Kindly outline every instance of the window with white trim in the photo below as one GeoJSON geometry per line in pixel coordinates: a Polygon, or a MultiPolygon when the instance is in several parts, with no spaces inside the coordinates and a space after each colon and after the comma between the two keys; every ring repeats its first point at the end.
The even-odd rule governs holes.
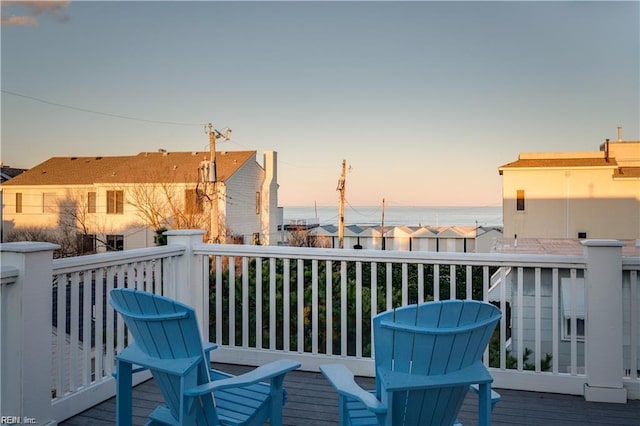
{"type": "Polygon", "coordinates": [[[575,290],[572,289],[572,278],[561,278],[561,298],[562,320],[562,340],[570,340],[575,331],[576,341],[584,341],[585,337],[585,295],[584,278],[575,278],[575,290]],[[572,317],[575,312],[575,330],[573,330],[572,323],[572,317]]]}

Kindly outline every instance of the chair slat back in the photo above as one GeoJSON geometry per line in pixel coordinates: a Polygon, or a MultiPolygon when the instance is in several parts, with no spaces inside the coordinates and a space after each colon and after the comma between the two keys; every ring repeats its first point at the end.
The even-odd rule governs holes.
{"type": "MultiPolygon", "coordinates": [[[[117,312],[121,314],[137,346],[142,352],[151,357],[164,360],[177,360],[195,357],[200,357],[201,361],[188,379],[191,385],[209,383],[208,362],[205,356],[194,309],[171,299],[148,293],[125,288],[112,290],[110,303],[117,312]]],[[[167,406],[175,418],[180,418],[180,406],[185,378],[152,369],[152,374],[163,394],[167,406]]],[[[207,424],[208,420],[217,421],[212,394],[201,398],[199,403],[195,404],[192,418],[199,424],[207,424]]]]}
{"type": "MultiPolygon", "coordinates": [[[[500,311],[492,305],[476,301],[451,300],[406,306],[379,314],[373,320],[375,339],[375,357],[376,367],[409,374],[428,375],[437,375],[453,372],[469,366],[480,359],[501,316],[500,311]]],[[[468,385],[446,387],[438,389],[395,392],[392,397],[392,424],[415,425],[453,424],[468,389],[468,385]]],[[[378,397],[382,397],[381,383],[377,382],[378,397]]]]}

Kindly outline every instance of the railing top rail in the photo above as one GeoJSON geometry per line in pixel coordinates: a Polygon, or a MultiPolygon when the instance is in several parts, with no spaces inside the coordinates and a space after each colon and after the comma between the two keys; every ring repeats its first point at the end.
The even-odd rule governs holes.
{"type": "Polygon", "coordinates": [[[19,271],[16,267],[10,266],[6,266],[2,265],[4,266],[0,266],[0,284],[10,284],[15,283],[19,275],[19,271]]]}
{"type": "Polygon", "coordinates": [[[392,250],[386,251],[362,249],[337,249],[298,247],[266,246],[235,245],[223,244],[199,244],[194,247],[194,254],[209,255],[257,257],[269,258],[273,257],[282,258],[318,260],[406,263],[424,263],[480,266],[491,265],[495,266],[548,267],[573,268],[583,268],[587,265],[585,256],[568,255],[484,253],[429,252],[421,251],[400,251],[392,250]]]}
{"type": "Polygon", "coordinates": [[[622,264],[623,270],[640,270],[640,257],[624,257],[623,255],[622,260],[622,264]]]}
{"type": "Polygon", "coordinates": [[[99,268],[145,261],[168,257],[183,255],[186,249],[183,245],[172,244],[163,246],[112,252],[83,256],[59,259],[53,260],[53,274],[67,273],[82,270],[99,268]]]}

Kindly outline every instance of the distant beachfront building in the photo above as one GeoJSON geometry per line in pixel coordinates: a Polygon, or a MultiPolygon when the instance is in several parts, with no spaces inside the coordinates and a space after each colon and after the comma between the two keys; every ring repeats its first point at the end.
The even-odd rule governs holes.
{"type": "MultiPolygon", "coordinates": [[[[382,229],[381,226],[350,225],[345,228],[344,247],[352,249],[391,250],[410,251],[449,252],[490,252],[503,236],[501,227],[473,226],[389,226],[382,229]]],[[[307,231],[315,238],[315,245],[319,247],[332,248],[338,247],[338,228],[334,225],[315,226],[307,231]]]]}
{"type": "Polygon", "coordinates": [[[520,153],[518,160],[501,166],[498,171],[503,177],[503,215],[504,235],[508,238],[589,238],[640,239],[640,141],[622,141],[620,133],[618,142],[605,141],[599,151],[581,152],[520,153]]]}
{"type": "MultiPolygon", "coordinates": [[[[130,249],[151,246],[157,237],[158,228],[190,228],[209,229],[213,222],[211,182],[204,178],[203,168],[208,152],[168,152],[161,150],[130,156],[64,157],[52,158],[2,184],[3,201],[2,206],[3,240],[24,230],[38,228],[55,230],[58,238],[66,238],[72,242],[76,240],[81,252],[130,249]]],[[[256,151],[229,151],[216,153],[217,185],[216,190],[220,241],[254,244],[275,244],[279,236],[276,226],[281,222],[282,209],[278,208],[277,157],[275,152],[265,152],[263,167],[256,160],[256,151]]]]}

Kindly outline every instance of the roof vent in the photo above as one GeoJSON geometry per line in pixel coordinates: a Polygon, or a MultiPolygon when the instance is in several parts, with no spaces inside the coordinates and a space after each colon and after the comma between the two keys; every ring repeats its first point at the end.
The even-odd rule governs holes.
{"type": "Polygon", "coordinates": [[[166,149],[160,148],[159,147],[158,152],[162,153],[166,153],[167,152],[166,149]]]}
{"type": "Polygon", "coordinates": [[[97,160],[100,160],[104,157],[99,156],[99,157],[94,158],[97,160]]]}
{"type": "Polygon", "coordinates": [[[73,160],[71,161],[76,160],[77,160],[77,157],[71,157],[70,160],[73,160]]]}

